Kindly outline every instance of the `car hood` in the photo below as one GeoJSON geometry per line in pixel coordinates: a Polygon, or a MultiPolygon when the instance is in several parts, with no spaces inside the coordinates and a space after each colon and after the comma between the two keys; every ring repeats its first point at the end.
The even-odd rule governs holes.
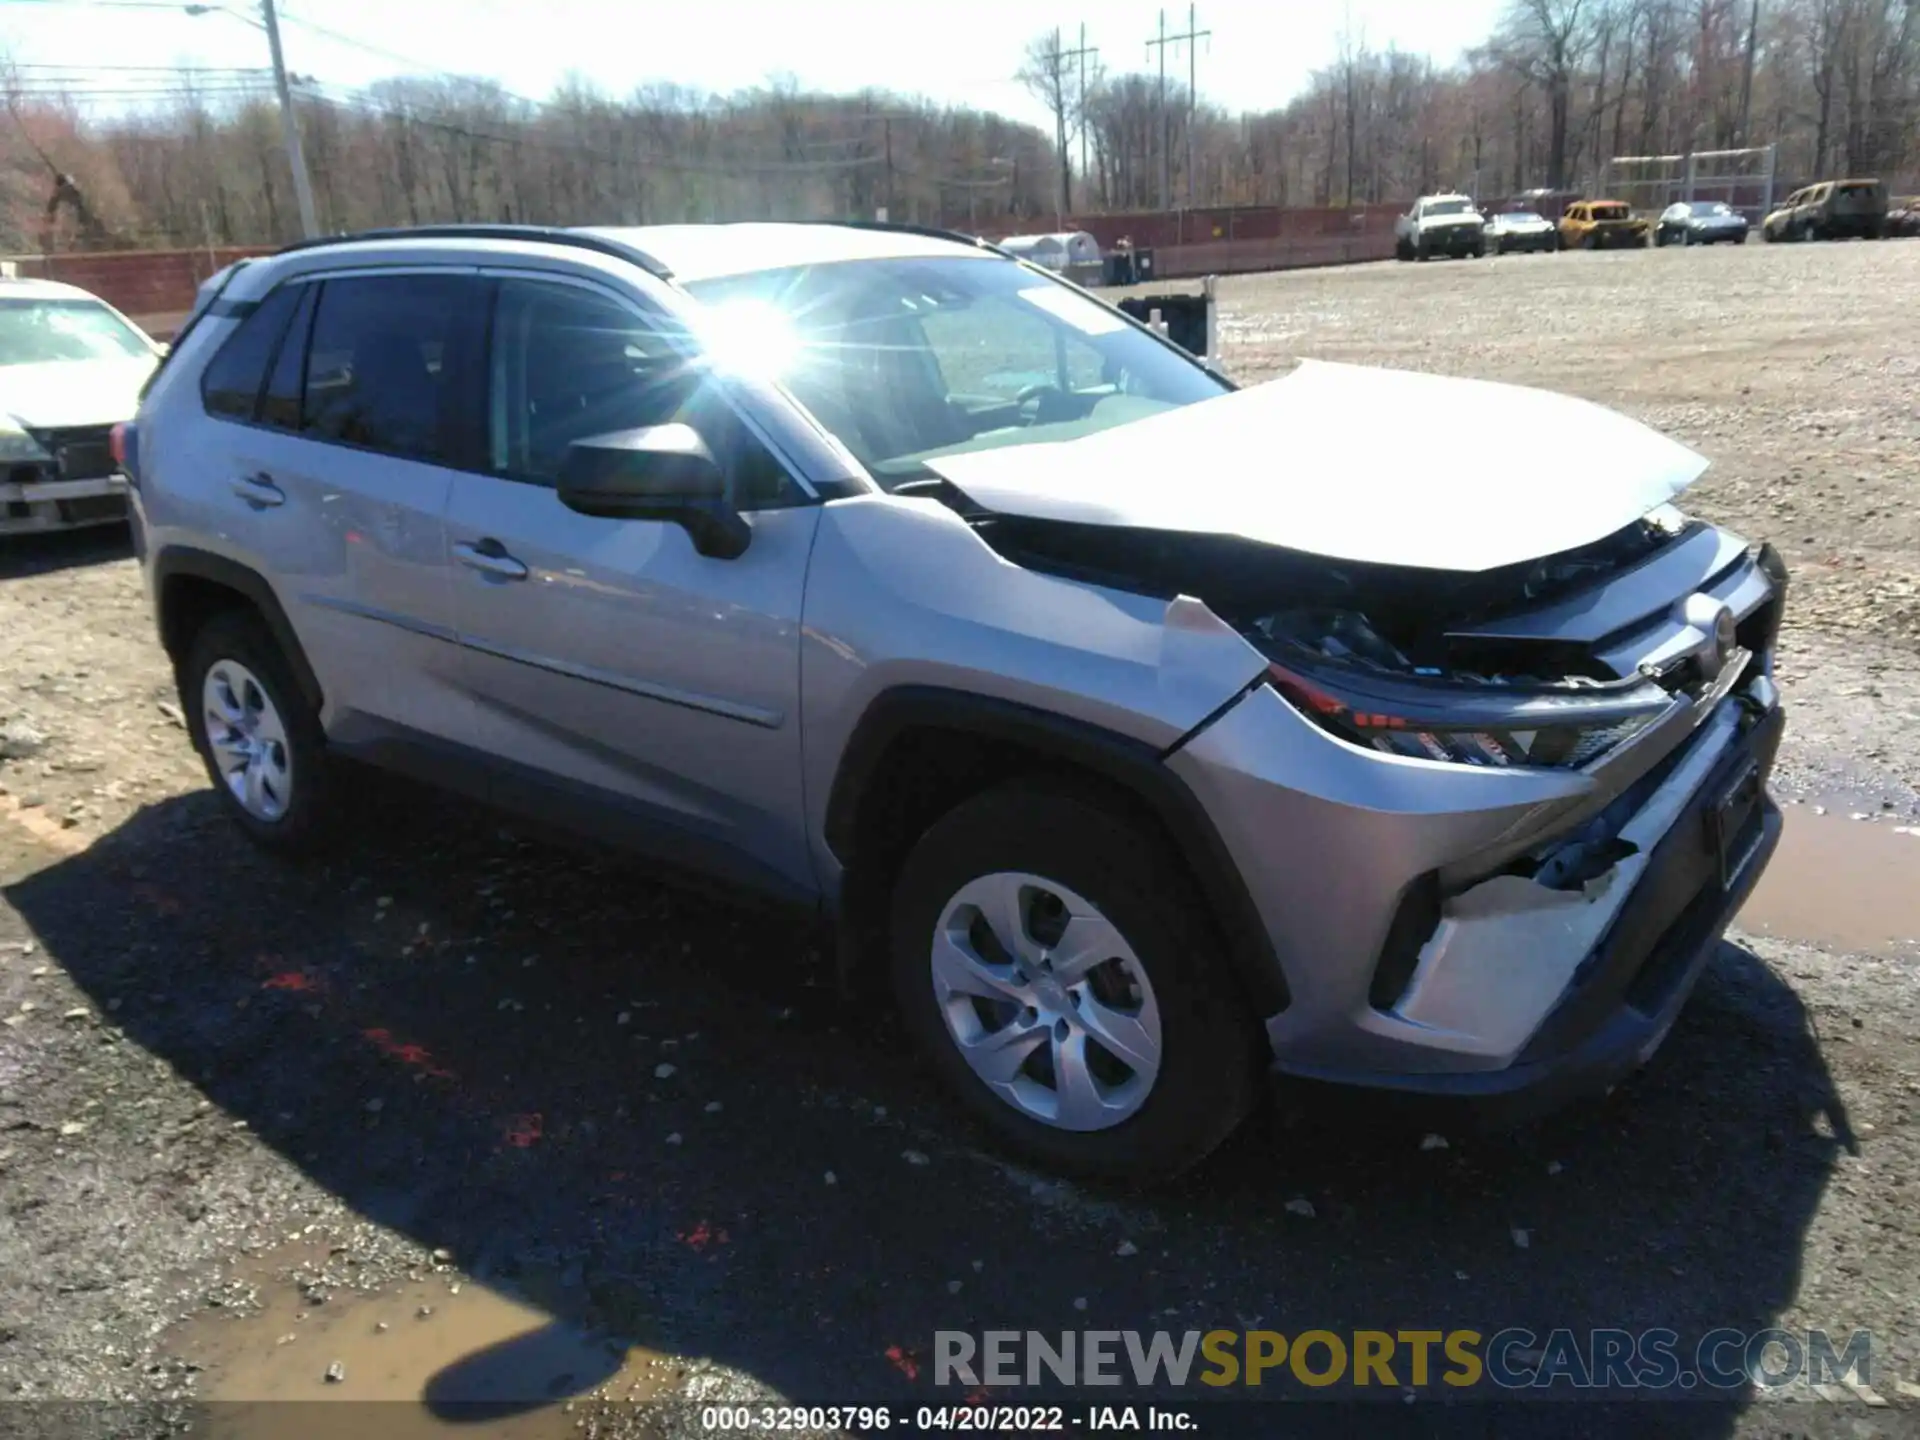
{"type": "Polygon", "coordinates": [[[1421,229],[1440,228],[1463,225],[1478,226],[1485,223],[1478,215],[1464,214],[1454,214],[1438,215],[1422,218],[1418,223],[1421,229]]]}
{"type": "Polygon", "coordinates": [[[1284,377],[1070,441],[949,455],[927,460],[928,467],[988,511],[1082,524],[1236,536],[1331,558],[1453,571],[1481,571],[1553,554],[1598,540],[1674,499],[1708,467],[1706,458],[1636,421],[1578,398],[1508,384],[1308,360],[1284,377]]]}
{"type": "Polygon", "coordinates": [[[0,367],[0,416],[7,416],[33,430],[112,424],[133,418],[138,402],[138,392],[157,362],[157,357],[82,361],[62,361],[0,367]]]}

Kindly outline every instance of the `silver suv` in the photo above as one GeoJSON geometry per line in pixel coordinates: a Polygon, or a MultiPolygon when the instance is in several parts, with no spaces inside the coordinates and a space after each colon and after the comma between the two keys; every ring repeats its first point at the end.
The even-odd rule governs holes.
{"type": "Polygon", "coordinates": [[[741,224],[613,230],[458,228],[379,233],[302,245],[216,276],[121,442],[151,595],[197,748],[235,821],[267,847],[302,849],[339,818],[340,761],[376,761],[795,902],[834,923],[846,972],[885,968],[905,1020],[957,1098],[1009,1146],[1061,1171],[1138,1177],[1175,1171],[1211,1151],[1251,1108],[1266,1072],[1471,1099],[1497,1116],[1606,1086],[1652,1054],[1776,843],[1780,819],[1764,788],[1783,723],[1770,673],[1786,575],[1776,555],[1671,508],[1707,462],[1637,423],[1584,402],[1512,386],[1318,363],[1243,390],[1085,291],[978,241],[896,226],[741,224]],[[1459,434],[1500,433],[1505,453],[1578,458],[1489,470],[1459,434]]]}

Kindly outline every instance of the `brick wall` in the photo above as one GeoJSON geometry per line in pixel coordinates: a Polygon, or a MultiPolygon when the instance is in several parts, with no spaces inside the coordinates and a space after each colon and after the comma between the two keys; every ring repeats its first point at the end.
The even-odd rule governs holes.
{"type": "Polygon", "coordinates": [[[216,271],[239,258],[270,253],[266,248],[209,248],[187,250],[85,253],[17,257],[20,276],[51,279],[81,287],[99,296],[138,321],[172,319],[190,308],[199,285],[216,271]]]}

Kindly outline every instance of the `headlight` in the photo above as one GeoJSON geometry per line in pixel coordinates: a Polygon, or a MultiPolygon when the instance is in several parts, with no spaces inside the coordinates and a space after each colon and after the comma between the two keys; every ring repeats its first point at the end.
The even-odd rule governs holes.
{"type": "Polygon", "coordinates": [[[0,416],[0,464],[50,462],[53,458],[25,429],[9,418],[0,416]]]}
{"type": "Polygon", "coordinates": [[[1391,664],[1387,647],[1360,615],[1324,612],[1314,618],[1324,629],[1319,644],[1298,645],[1304,613],[1279,618],[1292,633],[1283,649],[1300,651],[1299,662],[1271,661],[1266,681],[1307,719],[1345,741],[1388,754],[1481,766],[1584,767],[1670,713],[1674,697],[1649,679],[1547,682],[1529,677],[1459,674],[1391,664]]]}
{"type": "Polygon", "coordinates": [[[1669,712],[1672,700],[1652,685],[1634,685],[1634,703],[1596,703],[1540,694],[1498,705],[1474,704],[1472,694],[1434,695],[1425,706],[1406,703],[1416,697],[1348,694],[1275,664],[1269,667],[1268,682],[1301,713],[1332,734],[1363,747],[1407,757],[1482,766],[1582,767],[1621,745],[1669,712]]]}

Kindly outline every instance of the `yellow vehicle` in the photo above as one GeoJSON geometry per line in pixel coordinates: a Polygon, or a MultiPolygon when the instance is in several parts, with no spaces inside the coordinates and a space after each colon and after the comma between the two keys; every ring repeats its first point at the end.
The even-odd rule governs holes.
{"type": "Polygon", "coordinates": [[[1650,223],[1647,218],[1634,216],[1627,202],[1611,200],[1578,201],[1567,207],[1558,225],[1558,243],[1561,250],[1575,248],[1596,249],[1614,246],[1645,246],[1649,241],[1650,223]]]}

